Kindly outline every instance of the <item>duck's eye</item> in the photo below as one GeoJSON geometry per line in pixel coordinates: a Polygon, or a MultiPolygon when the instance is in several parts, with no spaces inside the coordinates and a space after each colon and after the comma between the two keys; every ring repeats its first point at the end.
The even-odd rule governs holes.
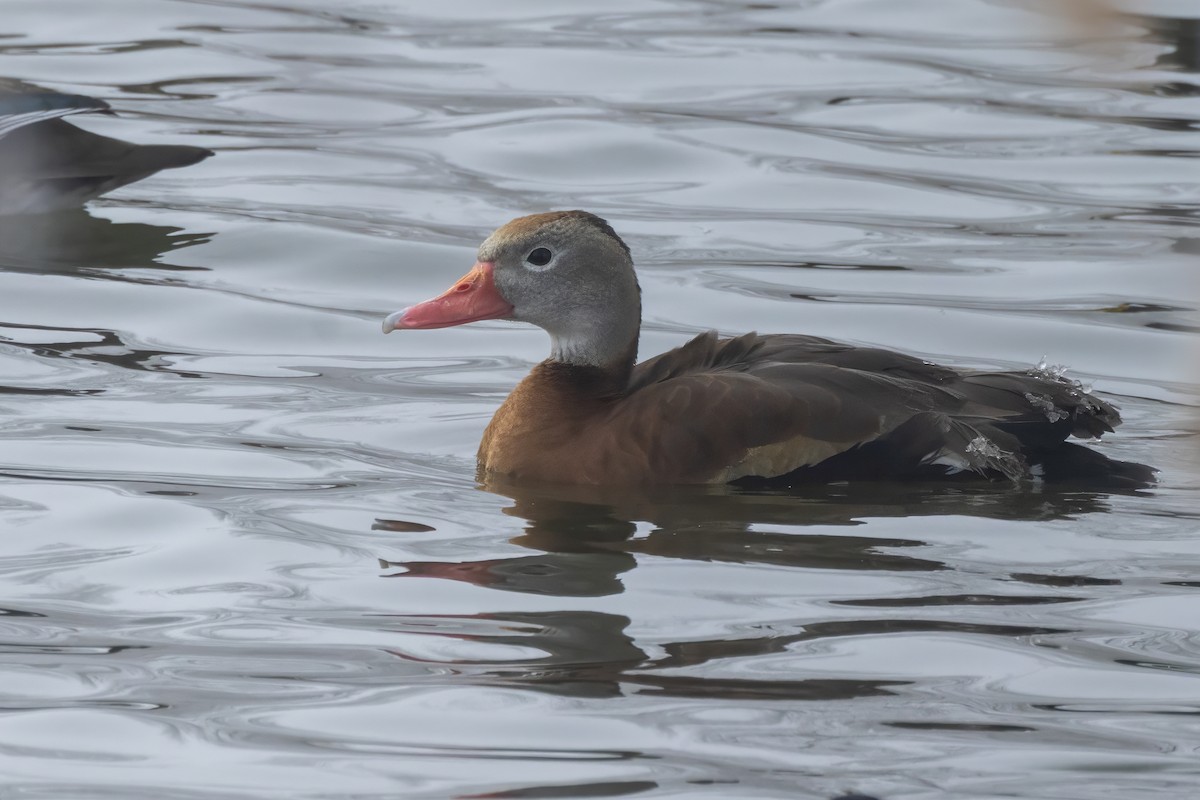
{"type": "Polygon", "coordinates": [[[553,257],[553,253],[548,249],[544,247],[539,247],[532,250],[527,256],[525,260],[528,265],[535,267],[544,267],[549,264],[553,257]]]}

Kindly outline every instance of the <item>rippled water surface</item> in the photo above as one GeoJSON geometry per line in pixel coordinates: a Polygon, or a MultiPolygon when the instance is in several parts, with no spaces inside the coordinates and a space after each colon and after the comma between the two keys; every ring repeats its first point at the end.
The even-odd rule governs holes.
{"type": "Polygon", "coordinates": [[[1200,482],[1194,467],[1198,121],[1197,13],[1187,2],[1145,4],[1138,15],[1080,26],[1016,0],[840,0],[747,4],[709,0],[358,2],[339,0],[3,0],[0,75],[107,99],[121,114],[78,123],[131,141],[207,145],[217,157],[126,188],[75,213],[0,221],[0,796],[50,798],[826,797],[853,790],[890,798],[1185,798],[1200,788],[1200,482]],[[1160,487],[1126,494],[1007,487],[832,486],[781,496],[692,491],[650,495],[479,489],[472,460],[480,432],[502,396],[548,348],[542,332],[503,323],[382,337],[382,315],[439,291],[469,267],[481,236],[515,215],[565,206],[607,216],[632,245],[645,293],[644,356],[708,329],[804,332],[890,346],[957,365],[1029,366],[1046,356],[1120,405],[1127,422],[1102,450],[1162,468],[1160,487]]]}

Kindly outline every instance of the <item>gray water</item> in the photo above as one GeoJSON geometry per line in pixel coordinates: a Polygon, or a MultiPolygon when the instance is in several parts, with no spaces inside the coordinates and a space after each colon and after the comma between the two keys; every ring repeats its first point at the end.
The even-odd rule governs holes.
{"type": "Polygon", "coordinates": [[[474,798],[478,797],[821,798],[852,790],[893,798],[1189,798],[1200,788],[1200,480],[1193,462],[1200,378],[1194,369],[1200,93],[1194,5],[1163,0],[1089,31],[1016,0],[843,0],[750,4],[701,0],[354,2],[347,0],[2,0],[0,74],[109,100],[122,115],[77,123],[127,140],[210,146],[216,158],[123,189],[80,212],[0,222],[0,798],[474,798]],[[606,216],[633,246],[646,298],[645,357],[706,330],[808,333],[897,348],[950,364],[1026,368],[1046,357],[1121,406],[1127,424],[1099,445],[1107,455],[1159,466],[1161,485],[1143,492],[873,485],[817,487],[790,495],[487,490],[475,485],[474,446],[500,398],[548,349],[542,332],[502,322],[382,337],[384,314],[440,291],[467,269],[482,236],[516,214],[579,206],[606,216]]]}

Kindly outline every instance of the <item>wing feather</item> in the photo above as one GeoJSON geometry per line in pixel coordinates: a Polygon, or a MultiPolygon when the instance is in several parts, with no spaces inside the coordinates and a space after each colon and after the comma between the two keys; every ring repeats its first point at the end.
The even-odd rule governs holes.
{"type": "Polygon", "coordinates": [[[1069,381],[1021,372],[961,372],[888,350],[851,346],[812,336],[750,334],[722,341],[712,332],[700,335],[682,347],[637,366],[628,393],[604,423],[615,437],[639,442],[653,473],[679,476],[688,481],[728,481],[746,477],[770,478],[860,455],[878,472],[899,474],[931,465],[1017,479],[1028,473],[1025,449],[1053,446],[1069,435],[1097,436],[1120,422],[1116,409],[1069,381]]]}

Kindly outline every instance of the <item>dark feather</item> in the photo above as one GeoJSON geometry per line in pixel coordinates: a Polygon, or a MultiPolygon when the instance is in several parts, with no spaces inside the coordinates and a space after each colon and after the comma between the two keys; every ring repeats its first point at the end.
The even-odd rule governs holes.
{"type": "Polygon", "coordinates": [[[107,113],[110,107],[103,101],[78,95],[49,92],[14,81],[0,81],[0,214],[36,213],[76,206],[119,187],[147,177],[161,170],[191,165],[213,154],[207,149],[182,145],[139,145],[85,131],[61,118],[80,113],[107,113]]]}
{"type": "Polygon", "coordinates": [[[1069,380],[1029,372],[961,372],[887,350],[855,347],[809,336],[748,334],[724,341],[711,332],[635,367],[626,396],[608,423],[620,435],[637,435],[622,420],[636,420],[654,433],[646,442],[652,468],[671,474],[702,474],[741,461],[747,473],[731,472],[730,479],[760,480],[928,477],[965,472],[989,478],[1021,479],[1034,477],[1067,436],[1096,437],[1121,423],[1117,409],[1069,380]],[[756,465],[755,453],[773,455],[756,465]]]}

